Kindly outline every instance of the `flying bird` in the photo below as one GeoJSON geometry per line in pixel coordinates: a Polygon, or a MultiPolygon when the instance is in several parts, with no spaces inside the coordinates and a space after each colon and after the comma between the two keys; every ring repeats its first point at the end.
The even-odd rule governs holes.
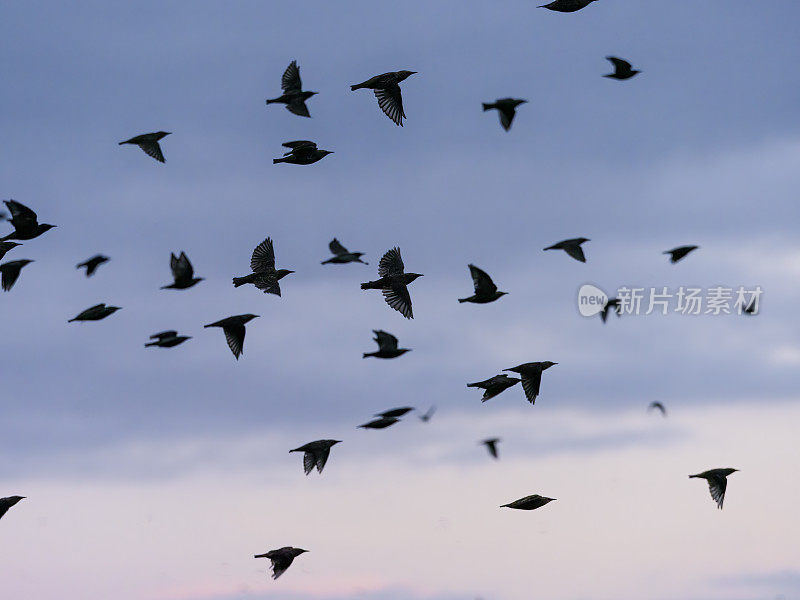
{"type": "Polygon", "coordinates": [[[145,347],[151,347],[153,346],[165,348],[172,348],[182,343],[191,338],[191,336],[179,336],[177,331],[174,330],[164,331],[150,336],[150,340],[156,340],[145,344],[145,347]]]}
{"type": "Polygon", "coordinates": [[[522,384],[526,397],[532,405],[535,404],[536,397],[539,396],[542,372],[554,365],[559,364],[549,361],[542,362],[534,362],[522,364],[515,367],[503,370],[517,373],[521,375],[522,384]]]}
{"type": "Polygon", "coordinates": [[[25,259],[20,259],[0,264],[0,274],[2,290],[5,291],[10,291],[17,280],[23,267],[35,261],[32,260],[25,259]]]}
{"type": "Polygon", "coordinates": [[[302,165],[310,165],[320,160],[329,154],[333,153],[333,151],[322,150],[318,149],[317,144],[311,141],[305,140],[284,142],[282,146],[291,149],[284,154],[282,158],[273,159],[273,164],[284,163],[302,165]]]}
{"type": "Polygon", "coordinates": [[[740,305],[742,314],[751,315],[755,315],[759,313],[757,297],[753,297],[749,303],[745,305],[743,301],[740,305]]]}
{"type": "Polygon", "coordinates": [[[8,241],[2,241],[0,244],[0,260],[2,260],[6,254],[8,252],[14,248],[23,245],[16,242],[8,241]]]}
{"type": "Polygon", "coordinates": [[[661,402],[655,401],[649,404],[648,408],[648,412],[653,411],[651,410],[656,410],[660,411],[663,417],[667,417],[667,412],[665,406],[661,402]]]}
{"type": "Polygon", "coordinates": [[[544,249],[545,251],[550,250],[563,250],[571,257],[580,262],[585,263],[586,259],[581,245],[590,240],[582,237],[580,238],[576,238],[564,240],[544,249]]]}
{"type": "Polygon", "coordinates": [[[251,320],[258,317],[258,315],[248,314],[242,314],[228,317],[204,326],[205,328],[216,327],[222,328],[228,345],[234,356],[238,360],[239,356],[243,353],[243,345],[246,331],[245,324],[251,320]]]}
{"type": "Polygon", "coordinates": [[[204,279],[205,278],[194,277],[194,273],[193,266],[184,252],[181,252],[180,256],[176,257],[174,253],[171,253],[170,262],[170,267],[174,282],[168,285],[162,286],[161,289],[188,289],[204,279]]]}
{"type": "Polygon", "coordinates": [[[479,388],[485,390],[481,401],[484,402],[498,395],[507,389],[519,383],[521,379],[507,376],[509,375],[500,374],[483,381],[472,383],[468,383],[466,387],[473,388],[479,388]]]}
{"type": "Polygon", "coordinates": [[[425,423],[429,422],[433,415],[436,411],[436,407],[435,406],[431,406],[424,414],[419,415],[419,419],[425,423]]]}
{"type": "Polygon", "coordinates": [[[602,75],[605,77],[620,80],[626,80],[631,78],[641,72],[641,71],[633,69],[630,63],[622,59],[611,56],[607,56],[606,59],[611,62],[615,69],[614,73],[602,75]]]}
{"type": "Polygon", "coordinates": [[[693,245],[689,245],[685,246],[680,246],[668,251],[664,251],[663,254],[670,254],[670,263],[676,263],[693,251],[699,248],[699,246],[693,245]]]}
{"type": "Polygon", "coordinates": [[[290,274],[295,272],[290,269],[275,269],[275,257],[272,239],[268,237],[253,250],[251,257],[250,266],[252,273],[242,277],[233,277],[233,283],[236,288],[246,284],[251,283],[258,289],[264,292],[281,296],[279,280],[290,274]]]}
{"type": "Polygon", "coordinates": [[[254,558],[268,558],[271,562],[272,578],[276,579],[287,570],[297,556],[308,551],[303,549],[291,547],[282,547],[282,548],[258,555],[254,555],[254,558]]]}
{"type": "Polygon", "coordinates": [[[403,118],[406,118],[403,107],[401,90],[399,84],[401,82],[411,75],[418,73],[413,71],[402,70],[397,72],[390,72],[375,76],[359,84],[351,85],[351,91],[365,88],[373,90],[382,111],[398,126],[403,126],[403,118]]]}
{"type": "Polygon", "coordinates": [[[504,99],[499,99],[494,103],[484,103],[482,104],[484,112],[495,108],[498,112],[501,125],[506,131],[510,130],[511,125],[516,113],[517,106],[527,102],[527,100],[510,98],[502,98],[504,99]]]}
{"type": "Polygon", "coordinates": [[[1,498],[0,499],[0,519],[6,514],[9,509],[26,497],[19,496],[10,496],[1,498]]]}
{"type": "Polygon", "coordinates": [[[288,111],[296,115],[306,117],[311,117],[305,102],[318,92],[302,91],[302,86],[299,69],[295,60],[293,60],[283,74],[281,81],[282,95],[276,98],[266,100],[266,104],[277,103],[285,104],[288,111]]]}
{"type": "Polygon", "coordinates": [[[399,248],[395,247],[385,253],[379,263],[378,274],[380,279],[360,284],[362,289],[377,289],[381,290],[387,304],[408,319],[413,319],[411,298],[407,286],[422,275],[414,273],[405,273],[403,262],[399,248]]]}
{"type": "Polygon", "coordinates": [[[375,335],[374,341],[379,345],[378,351],[370,353],[364,353],[362,358],[373,357],[385,359],[397,358],[411,349],[398,348],[398,339],[393,335],[381,330],[372,330],[375,335]]]}
{"type": "Polygon", "coordinates": [[[498,291],[497,287],[487,273],[474,265],[470,264],[468,265],[473,282],[474,290],[474,295],[467,298],[459,299],[459,303],[463,303],[467,302],[481,304],[489,303],[494,301],[507,294],[507,292],[498,291]]]}
{"type": "Polygon", "coordinates": [[[398,422],[400,420],[395,417],[381,417],[358,426],[358,428],[371,429],[383,429],[388,427],[398,422]]]}
{"type": "Polygon", "coordinates": [[[76,265],[77,270],[84,267],[86,268],[86,277],[91,277],[95,272],[100,265],[105,263],[109,261],[110,259],[104,255],[98,254],[83,262],[76,265]]]}
{"type": "Polygon", "coordinates": [[[326,439],[313,441],[290,451],[290,452],[304,452],[303,462],[305,474],[308,475],[316,465],[318,473],[321,473],[328,459],[331,447],[336,444],[342,442],[339,440],[326,439]]]}
{"type": "Polygon", "coordinates": [[[584,8],[596,0],[556,0],[545,5],[539,6],[554,11],[568,13],[575,12],[584,8]]]}
{"type": "Polygon", "coordinates": [[[343,264],[353,262],[358,262],[366,265],[368,263],[359,258],[365,254],[361,252],[349,252],[335,237],[329,244],[329,249],[334,256],[322,262],[321,264],[343,264]]]}
{"type": "Polygon", "coordinates": [[[691,478],[699,478],[707,480],[709,486],[709,490],[712,498],[716,503],[718,508],[722,510],[727,486],[727,476],[739,470],[732,468],[716,468],[697,474],[688,476],[691,478]]]}
{"type": "Polygon", "coordinates": [[[556,499],[541,496],[537,494],[533,495],[530,495],[501,506],[502,507],[507,507],[522,510],[533,510],[541,507],[556,499]]]}
{"type": "Polygon", "coordinates": [[[599,313],[602,321],[604,324],[606,322],[609,314],[609,312],[614,312],[619,318],[621,315],[621,311],[622,309],[620,301],[618,298],[609,298],[603,308],[599,313]]]}
{"type": "Polygon", "coordinates": [[[500,440],[499,438],[490,438],[482,441],[481,444],[486,446],[489,453],[494,459],[498,459],[497,444],[500,440]]]}
{"type": "Polygon", "coordinates": [[[160,162],[164,164],[165,160],[159,142],[163,138],[172,133],[160,131],[151,133],[141,134],[119,143],[119,145],[129,144],[136,145],[148,155],[160,162]]]}
{"type": "Polygon", "coordinates": [[[48,224],[39,224],[37,214],[32,210],[26,206],[14,200],[4,201],[11,214],[10,223],[14,226],[15,231],[0,239],[0,241],[13,240],[30,240],[57,226],[48,224]]]}
{"type": "Polygon", "coordinates": [[[78,314],[77,316],[69,320],[68,322],[79,321],[96,321],[101,320],[109,316],[122,308],[115,306],[108,306],[102,303],[86,309],[78,314]]]}
{"type": "Polygon", "coordinates": [[[414,410],[414,407],[399,407],[382,412],[375,415],[376,417],[389,418],[399,418],[414,410]]]}

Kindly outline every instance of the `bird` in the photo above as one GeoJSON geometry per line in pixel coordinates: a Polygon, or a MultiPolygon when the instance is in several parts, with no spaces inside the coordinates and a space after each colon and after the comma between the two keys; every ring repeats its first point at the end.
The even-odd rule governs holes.
{"type": "Polygon", "coordinates": [[[379,345],[378,351],[370,353],[364,353],[362,358],[373,357],[385,359],[397,358],[411,349],[398,348],[398,339],[393,335],[381,330],[372,330],[375,335],[374,341],[379,345]]]}
{"type": "Polygon", "coordinates": [[[17,242],[9,241],[2,241],[0,244],[0,260],[2,260],[7,253],[14,248],[23,245],[17,242]]]}
{"type": "Polygon", "coordinates": [[[667,417],[667,412],[665,406],[661,402],[655,401],[649,404],[648,408],[648,412],[653,410],[657,410],[661,412],[662,416],[667,417]]]}
{"type": "Polygon", "coordinates": [[[284,154],[282,158],[273,159],[273,164],[284,163],[302,165],[310,165],[333,153],[333,151],[322,150],[318,149],[317,144],[311,141],[305,140],[284,142],[282,146],[291,149],[284,154]]]}
{"type": "Polygon", "coordinates": [[[431,406],[424,414],[419,415],[419,419],[425,423],[429,422],[433,415],[436,411],[436,407],[435,406],[431,406]]]}
{"type": "Polygon", "coordinates": [[[87,268],[86,269],[86,277],[91,277],[95,272],[100,265],[105,263],[109,261],[109,257],[99,254],[98,254],[83,262],[76,265],[77,270],[83,267],[87,268]]]}
{"type": "Polygon", "coordinates": [[[416,74],[415,71],[402,70],[395,72],[389,72],[375,76],[359,84],[351,85],[351,91],[367,88],[373,90],[382,111],[398,126],[403,126],[403,118],[406,118],[403,107],[401,90],[399,84],[411,75],[416,74]]]}
{"type": "Polygon", "coordinates": [[[287,269],[275,269],[275,257],[272,239],[268,237],[253,250],[251,257],[250,266],[252,273],[246,276],[233,278],[233,283],[236,288],[246,284],[251,283],[258,289],[264,292],[281,296],[279,280],[295,272],[287,269]]]}
{"type": "Polygon", "coordinates": [[[758,314],[759,310],[758,305],[757,298],[754,297],[747,305],[743,301],[741,304],[741,313],[748,315],[754,315],[758,314]]]}
{"type": "Polygon", "coordinates": [[[497,287],[487,273],[474,265],[470,264],[468,265],[473,282],[474,290],[474,295],[470,297],[457,300],[460,304],[467,302],[479,304],[483,304],[492,302],[507,294],[507,292],[498,291],[497,287]]]}
{"type": "Polygon", "coordinates": [[[15,231],[1,238],[0,241],[15,240],[31,240],[57,226],[49,224],[39,224],[37,214],[32,210],[26,206],[14,200],[4,201],[11,214],[10,223],[14,226],[15,231]]]}
{"type": "Polygon", "coordinates": [[[101,320],[109,316],[121,308],[122,307],[112,306],[102,303],[86,309],[78,314],[77,316],[69,320],[68,322],[79,321],[96,321],[101,320]]]}
{"type": "Polygon", "coordinates": [[[511,98],[502,98],[504,99],[499,99],[494,103],[482,103],[483,110],[484,112],[492,109],[497,109],[499,116],[500,122],[505,131],[509,131],[513,120],[515,116],[517,107],[522,104],[527,102],[528,100],[511,98]]]}
{"type": "Polygon", "coordinates": [[[499,438],[490,438],[484,440],[480,443],[486,446],[489,453],[493,458],[498,459],[497,444],[500,440],[499,438]]]}
{"type": "Polygon", "coordinates": [[[413,319],[412,303],[407,285],[423,275],[415,273],[405,273],[400,249],[395,247],[385,253],[379,263],[378,271],[379,279],[361,284],[361,289],[377,289],[381,290],[388,305],[399,312],[408,319],[413,319]]]}
{"type": "Polygon", "coordinates": [[[559,364],[549,361],[537,362],[526,363],[504,370],[517,373],[521,375],[522,384],[526,397],[532,405],[535,404],[536,397],[539,395],[542,372],[552,366],[559,364]]]}
{"type": "Polygon", "coordinates": [[[571,257],[580,262],[585,263],[586,259],[583,251],[581,247],[582,244],[590,240],[582,237],[580,238],[576,238],[564,240],[544,249],[545,251],[550,250],[563,250],[571,257]]]}
{"type": "Polygon", "coordinates": [[[412,407],[400,407],[398,408],[390,409],[382,412],[375,415],[376,417],[387,418],[399,418],[416,409],[412,407]]]}
{"type": "Polygon", "coordinates": [[[251,320],[258,317],[260,315],[248,314],[241,314],[228,317],[204,326],[205,328],[216,327],[222,328],[228,345],[237,361],[239,357],[243,352],[243,345],[246,331],[245,324],[251,320]]]}
{"type": "Polygon", "coordinates": [[[0,265],[0,272],[2,291],[10,291],[19,277],[22,268],[35,261],[27,259],[22,259],[18,260],[10,261],[0,265]]]}
{"type": "Polygon", "coordinates": [[[615,69],[615,73],[606,74],[602,76],[619,80],[626,80],[631,78],[641,72],[641,71],[633,69],[630,63],[622,59],[611,56],[607,56],[606,59],[611,62],[615,69]]]}
{"type": "Polygon", "coordinates": [[[507,389],[519,383],[521,379],[507,376],[509,375],[500,374],[483,381],[467,384],[467,387],[471,388],[473,387],[483,389],[484,393],[482,399],[482,403],[498,395],[507,389]]]}
{"type": "Polygon", "coordinates": [[[600,318],[604,324],[607,320],[609,312],[612,311],[619,317],[621,316],[621,304],[619,298],[609,298],[606,302],[603,308],[600,312],[600,318]]]}
{"type": "Polygon", "coordinates": [[[699,478],[707,480],[711,497],[716,502],[718,509],[722,509],[727,486],[727,476],[739,470],[734,468],[716,468],[697,474],[688,476],[691,478],[699,478]]]}
{"type": "Polygon", "coordinates": [[[302,91],[302,84],[299,69],[295,60],[293,60],[286,69],[283,74],[281,80],[282,95],[276,98],[266,100],[266,104],[279,103],[285,104],[288,111],[296,115],[306,117],[310,117],[308,109],[306,105],[306,101],[318,92],[306,91],[302,91]]]}
{"type": "Polygon", "coordinates": [[[19,496],[11,496],[7,497],[0,498],[0,519],[6,514],[8,510],[19,502],[27,497],[19,496]]]}
{"type": "Polygon", "coordinates": [[[183,250],[177,258],[174,253],[171,253],[170,262],[170,267],[172,274],[174,280],[172,284],[161,286],[161,289],[187,289],[204,280],[204,278],[198,277],[194,277],[194,268],[183,250]]]}
{"type": "Polygon", "coordinates": [[[507,507],[522,510],[533,510],[541,507],[556,499],[541,496],[537,494],[533,495],[530,495],[501,506],[502,507],[507,507]]]}
{"type": "Polygon", "coordinates": [[[276,550],[272,550],[264,554],[254,555],[254,558],[268,558],[271,562],[272,578],[276,579],[287,570],[297,556],[308,551],[303,549],[287,546],[276,550]]]}
{"type": "Polygon", "coordinates": [[[145,344],[145,347],[150,347],[155,346],[165,348],[171,348],[180,344],[191,338],[191,336],[179,336],[175,330],[170,330],[154,334],[150,336],[150,340],[156,340],[145,344]]]}
{"type": "Polygon", "coordinates": [[[308,475],[316,465],[318,473],[321,473],[328,459],[331,447],[336,444],[341,442],[341,440],[324,439],[310,442],[289,452],[304,452],[303,462],[305,474],[308,475]]]}
{"type": "Polygon", "coordinates": [[[398,422],[400,420],[395,417],[382,417],[373,420],[358,426],[358,428],[371,429],[383,429],[388,427],[398,422]]]}
{"type": "Polygon", "coordinates": [[[568,13],[577,11],[587,6],[596,0],[556,0],[548,4],[539,6],[541,8],[546,8],[553,11],[568,13]]]}
{"type": "Polygon", "coordinates": [[[165,161],[159,142],[164,137],[171,134],[171,132],[160,131],[151,133],[141,134],[119,143],[119,145],[130,144],[139,146],[145,153],[163,164],[165,161]]]}
{"type": "Polygon", "coordinates": [[[365,254],[361,252],[349,252],[335,237],[329,244],[329,249],[334,256],[322,262],[321,264],[343,264],[353,262],[358,262],[367,265],[368,263],[359,258],[365,254]]]}
{"type": "Polygon", "coordinates": [[[676,263],[682,259],[686,256],[691,252],[699,248],[699,246],[693,245],[687,245],[685,246],[681,246],[671,249],[673,250],[664,251],[663,254],[670,254],[670,263],[676,263]]]}

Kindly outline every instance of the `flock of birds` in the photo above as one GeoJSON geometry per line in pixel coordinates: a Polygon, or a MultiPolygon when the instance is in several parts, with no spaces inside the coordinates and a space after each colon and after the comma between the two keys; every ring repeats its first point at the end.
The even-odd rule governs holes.
{"type": "MultiPolygon", "coordinates": [[[[408,319],[413,319],[412,302],[408,286],[423,275],[406,271],[399,247],[394,247],[384,254],[378,263],[378,279],[360,284],[362,290],[380,290],[387,304],[408,319]]],[[[522,363],[485,380],[467,384],[471,388],[483,389],[482,401],[486,402],[520,382],[527,401],[533,405],[540,392],[542,373],[558,363],[542,361],[522,363]],[[506,371],[520,376],[509,376],[506,371]]],[[[262,292],[281,296],[280,281],[295,271],[276,268],[273,242],[269,237],[255,247],[251,256],[249,274],[232,278],[235,287],[251,284],[262,292]]],[[[402,126],[405,113],[399,84],[417,72],[402,70],[378,75],[351,86],[351,90],[372,89],[382,110],[397,126],[402,126]]],[[[14,231],[0,239],[0,260],[23,241],[33,240],[56,226],[39,222],[35,211],[14,200],[6,200],[14,231]]],[[[311,117],[305,102],[318,93],[303,90],[298,66],[294,60],[284,72],[281,82],[282,96],[267,100],[266,104],[283,104],[289,112],[302,117],[311,117]]],[[[222,329],[229,349],[238,361],[243,351],[247,323],[259,315],[241,314],[227,317],[204,326],[222,329]]],[[[284,142],[289,151],[272,163],[310,165],[332,153],[307,140],[284,142]]],[[[303,466],[306,476],[315,469],[322,474],[333,446],[342,440],[323,439],[310,442],[289,451],[303,453],[303,466]]],[[[499,291],[489,274],[470,263],[474,294],[457,302],[483,304],[497,301],[508,292],[499,291]]],[[[160,289],[187,290],[204,279],[194,276],[194,269],[186,253],[171,254],[170,265],[173,281],[160,289]]],[[[738,470],[731,468],[715,468],[688,477],[706,479],[712,498],[722,510],[729,475],[738,470]]],[[[363,353],[364,358],[396,359],[411,350],[399,347],[398,339],[386,331],[374,330],[378,351],[363,353]]],[[[270,559],[274,580],[286,571],[296,557],[309,551],[287,546],[254,556],[270,559]]],[[[120,143],[134,145],[159,162],[166,162],[159,142],[170,132],[160,131],[138,135],[120,143]]],[[[483,111],[497,110],[502,128],[510,130],[518,107],[527,101],[522,99],[505,98],[483,105],[483,111]]],[[[393,425],[415,408],[399,407],[376,414],[374,419],[357,427],[368,429],[383,429],[393,425]]],[[[0,263],[0,283],[4,291],[11,290],[24,267],[34,261],[22,259],[0,263]]],[[[350,252],[335,238],[328,244],[332,255],[321,264],[367,263],[362,260],[363,252],[350,252]]],[[[173,348],[192,338],[171,330],[152,334],[145,347],[173,348]]],[[[543,250],[562,250],[576,261],[587,262],[581,245],[591,240],[580,237],[557,242],[543,250]]],[[[68,321],[98,321],[106,318],[122,308],[101,303],[84,310],[68,321]]],[[[531,510],[543,507],[555,499],[534,494],[502,505],[510,509],[531,510]]],[[[639,74],[628,61],[609,56],[615,71],[604,77],[625,81],[639,74]]],[[[542,7],[554,11],[568,13],[580,10],[597,0],[556,0],[542,7]]],[[[77,265],[89,278],[110,258],[99,254],[77,265]]],[[[689,244],[666,251],[673,263],[678,262],[699,246],[689,244]]],[[[0,518],[25,497],[16,495],[0,498],[0,518]]],[[[481,441],[493,458],[498,459],[498,437],[481,441]]],[[[619,301],[611,297],[600,315],[604,323],[611,309],[619,313],[619,301]]],[[[666,416],[666,408],[658,401],[648,406],[666,416]]],[[[426,423],[433,415],[436,407],[432,407],[420,417],[426,423]]],[[[745,312],[753,315],[753,307],[747,306],[745,312]]]]}

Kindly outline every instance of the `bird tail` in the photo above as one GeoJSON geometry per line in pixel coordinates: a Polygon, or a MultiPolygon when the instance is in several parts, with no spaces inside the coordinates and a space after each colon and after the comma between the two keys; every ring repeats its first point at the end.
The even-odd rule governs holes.
{"type": "Polygon", "coordinates": [[[273,159],[273,164],[281,163],[283,162],[287,162],[284,157],[279,159],[273,159]]]}
{"type": "Polygon", "coordinates": [[[266,554],[254,555],[254,558],[267,558],[267,554],[265,553],[266,554]]]}
{"type": "Polygon", "coordinates": [[[459,304],[460,303],[464,303],[468,301],[468,299],[464,298],[466,299],[458,299],[459,304]]]}
{"type": "Polygon", "coordinates": [[[246,284],[251,282],[252,280],[249,276],[245,276],[243,277],[234,277],[232,281],[235,287],[239,287],[246,284]]]}
{"type": "Polygon", "coordinates": [[[478,387],[478,383],[469,383],[468,382],[467,387],[471,388],[474,387],[478,387]]]}
{"type": "Polygon", "coordinates": [[[273,103],[277,103],[278,101],[278,99],[267,99],[266,102],[267,105],[273,103]]]}
{"type": "Polygon", "coordinates": [[[145,347],[156,346],[157,344],[157,342],[149,342],[151,343],[147,343],[144,345],[145,347]]]}
{"type": "Polygon", "coordinates": [[[123,141],[123,142],[119,142],[118,146],[119,145],[123,145],[131,142],[123,141]]]}
{"type": "Polygon", "coordinates": [[[484,112],[492,109],[495,108],[495,105],[487,103],[482,103],[483,110],[484,112]]]}
{"type": "Polygon", "coordinates": [[[363,354],[362,358],[366,358],[375,355],[372,353],[363,353],[363,354]]]}
{"type": "Polygon", "coordinates": [[[372,281],[369,282],[361,283],[361,289],[380,289],[380,287],[376,282],[372,281]]]}
{"type": "Polygon", "coordinates": [[[360,89],[364,87],[363,84],[358,84],[354,85],[351,85],[350,87],[351,91],[354,91],[360,89]]]}
{"type": "Polygon", "coordinates": [[[78,319],[74,318],[67,321],[69,322],[67,323],[72,322],[73,322],[77,320],[78,319]]]}

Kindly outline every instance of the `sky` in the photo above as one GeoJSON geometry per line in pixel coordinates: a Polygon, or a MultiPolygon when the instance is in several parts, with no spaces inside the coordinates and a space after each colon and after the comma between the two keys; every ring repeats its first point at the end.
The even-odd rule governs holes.
{"type": "Polygon", "coordinates": [[[559,600],[755,600],[800,597],[797,428],[800,354],[797,309],[800,132],[799,7],[787,0],[680,2],[601,0],[574,14],[551,13],[526,0],[405,2],[8,2],[0,20],[0,198],[19,200],[56,228],[10,252],[4,260],[33,258],[10,293],[2,293],[3,389],[0,425],[0,496],[28,496],[0,521],[0,586],[11,598],[141,600],[519,600],[537,597],[559,600]],[[605,323],[578,314],[577,291],[586,282],[603,288],[761,287],[760,315],[626,315],[605,323]],[[408,321],[358,284],[374,278],[381,254],[399,245],[408,270],[425,274],[411,285],[415,319],[408,321]],[[467,385],[522,362],[553,360],[534,407],[516,386],[485,404],[467,385]],[[231,285],[230,277],[247,274],[251,250],[269,235],[274,241],[278,266],[297,271],[281,282],[282,298],[231,285]],[[419,71],[402,83],[406,122],[400,129],[383,116],[372,93],[347,87],[377,74],[402,69],[419,71]],[[307,120],[263,100],[279,95],[281,73],[296,59],[306,88],[315,91],[307,120]],[[272,165],[284,141],[308,138],[334,153],[312,166],[272,165]],[[339,439],[323,474],[303,475],[301,457],[287,450],[319,438],[339,439]],[[240,361],[234,360],[220,331],[202,325],[240,313],[253,313],[240,361]],[[378,411],[402,405],[438,409],[428,424],[411,415],[383,432],[356,429],[378,411]],[[471,293],[470,262],[486,270],[507,296],[487,306],[457,303],[471,293]],[[286,544],[310,549],[276,582],[254,555],[286,544]],[[203,282],[186,291],[159,290],[170,281],[169,255],[185,250],[203,282]],[[723,512],[715,508],[704,483],[686,476],[714,467],[734,467],[723,512]],[[372,329],[390,330],[411,352],[391,362],[360,358],[373,350],[372,329]],[[165,165],[119,141],[158,129],[174,133],[162,141],[165,165]],[[525,98],[509,133],[480,104],[508,96],[525,98]],[[333,236],[371,263],[323,266],[333,236]],[[102,301],[124,308],[101,323],[66,323],[78,312],[102,301]],[[586,265],[542,248],[572,237],[586,237],[586,265]],[[558,500],[532,513],[500,509],[499,505],[535,492],[558,500]],[[174,349],[143,348],[150,334],[173,328],[193,338],[174,349]],[[643,72],[631,81],[609,81],[607,55],[624,57],[643,72]],[[89,280],[74,266],[98,252],[112,258],[89,280]],[[661,252],[686,243],[701,248],[673,266],[661,252]],[[486,437],[502,437],[497,462],[478,443],[486,437]],[[645,410],[653,400],[667,405],[667,419],[645,410]]]}

